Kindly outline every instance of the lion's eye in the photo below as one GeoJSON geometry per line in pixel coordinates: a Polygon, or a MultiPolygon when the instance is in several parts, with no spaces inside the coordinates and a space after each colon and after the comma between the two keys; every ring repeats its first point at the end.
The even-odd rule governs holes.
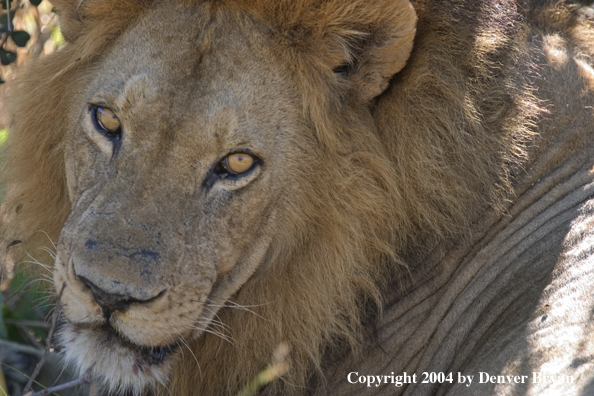
{"type": "Polygon", "coordinates": [[[258,160],[254,156],[244,153],[236,153],[227,155],[217,166],[215,172],[220,175],[224,177],[228,175],[235,176],[242,175],[252,169],[258,160]]]}
{"type": "Polygon", "coordinates": [[[113,137],[119,134],[121,127],[121,123],[113,111],[107,108],[98,106],[91,106],[90,109],[93,122],[96,129],[103,134],[113,137]]]}
{"type": "Polygon", "coordinates": [[[227,188],[238,189],[248,184],[258,176],[262,160],[254,155],[243,152],[237,152],[228,155],[219,161],[214,168],[207,176],[203,182],[203,186],[209,189],[214,186],[217,181],[222,180],[227,180],[231,184],[226,184],[227,188]]]}
{"type": "Polygon", "coordinates": [[[256,161],[254,157],[248,154],[244,153],[235,153],[229,155],[222,160],[219,167],[219,173],[227,173],[233,175],[240,175],[245,173],[251,169],[256,161]]]}

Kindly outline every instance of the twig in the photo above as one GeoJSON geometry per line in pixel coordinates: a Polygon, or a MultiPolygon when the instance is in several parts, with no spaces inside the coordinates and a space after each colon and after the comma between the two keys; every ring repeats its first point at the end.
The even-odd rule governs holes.
{"type": "Polygon", "coordinates": [[[93,367],[91,367],[78,379],[59,385],[52,387],[47,388],[37,392],[29,395],[30,396],[45,396],[50,394],[56,392],[71,388],[77,386],[82,385],[91,384],[91,378],[90,374],[93,367]]]}
{"type": "Polygon", "coordinates": [[[42,358],[44,353],[44,349],[38,349],[34,347],[13,342],[6,340],[0,339],[0,346],[5,346],[13,350],[40,358],[42,358]]]}
{"type": "MultiPolygon", "coordinates": [[[[6,0],[7,4],[7,14],[8,34],[9,36],[12,31],[11,21],[10,14],[10,0],[6,0]]],[[[16,10],[15,11],[16,13],[16,10]]]]}
{"type": "Polygon", "coordinates": [[[262,371],[236,395],[239,396],[253,396],[257,394],[259,390],[276,379],[279,378],[288,372],[290,368],[287,358],[289,353],[289,346],[283,342],[278,346],[274,352],[271,364],[262,371]]]}
{"type": "Polygon", "coordinates": [[[33,383],[35,379],[39,373],[49,354],[52,347],[52,342],[53,334],[57,324],[57,320],[60,314],[61,309],[61,305],[60,301],[64,290],[67,284],[64,283],[57,297],[55,310],[52,319],[52,323],[46,341],[46,347],[43,356],[36,366],[33,373],[30,377],[23,391],[23,395],[29,392],[33,383]]]}
{"type": "Polygon", "coordinates": [[[16,326],[20,333],[23,338],[34,347],[35,347],[42,351],[45,349],[45,346],[36,339],[36,335],[35,334],[31,334],[31,331],[29,327],[18,324],[16,326]]]}
{"type": "Polygon", "coordinates": [[[16,319],[4,318],[4,323],[24,326],[33,327],[46,328],[50,329],[50,324],[48,324],[42,321],[30,320],[26,320],[16,319]]]}

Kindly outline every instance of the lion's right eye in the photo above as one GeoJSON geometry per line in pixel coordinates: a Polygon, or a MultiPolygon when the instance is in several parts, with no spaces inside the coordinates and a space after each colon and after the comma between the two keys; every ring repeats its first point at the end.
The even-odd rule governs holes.
{"type": "Polygon", "coordinates": [[[121,123],[113,111],[105,107],[91,105],[90,107],[91,117],[95,128],[102,134],[110,138],[116,138],[120,136],[121,130],[121,123]]]}

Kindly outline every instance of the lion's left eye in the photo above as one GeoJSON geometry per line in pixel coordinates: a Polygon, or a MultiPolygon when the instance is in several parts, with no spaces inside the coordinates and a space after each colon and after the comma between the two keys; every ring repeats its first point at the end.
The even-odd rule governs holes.
{"type": "Polygon", "coordinates": [[[227,173],[231,175],[240,175],[245,173],[252,169],[256,162],[256,158],[248,154],[244,153],[235,153],[229,155],[222,160],[219,165],[218,169],[219,173],[227,173]]]}
{"type": "Polygon", "coordinates": [[[243,187],[252,181],[258,176],[262,160],[257,156],[243,152],[237,152],[229,154],[219,161],[205,179],[202,185],[209,189],[214,186],[217,181],[227,180],[225,188],[236,189],[243,187]]]}

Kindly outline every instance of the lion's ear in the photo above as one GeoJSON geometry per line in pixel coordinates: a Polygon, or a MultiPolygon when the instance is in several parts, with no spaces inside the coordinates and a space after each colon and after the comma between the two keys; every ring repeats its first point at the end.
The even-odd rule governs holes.
{"type": "Polygon", "coordinates": [[[99,37],[117,35],[118,31],[130,23],[133,17],[144,7],[148,7],[152,0],[51,0],[58,14],[61,31],[66,41],[70,42],[74,42],[84,31],[99,27],[104,30],[103,35],[96,35],[99,37]]]}
{"type": "Polygon", "coordinates": [[[340,59],[338,64],[331,65],[339,78],[347,79],[351,86],[350,91],[357,96],[359,100],[366,102],[378,96],[387,88],[390,78],[404,68],[412,50],[416,27],[416,13],[411,3],[407,0],[337,0],[326,2],[328,8],[321,14],[325,17],[320,21],[323,27],[322,38],[329,53],[326,59],[336,62],[340,59]]]}

